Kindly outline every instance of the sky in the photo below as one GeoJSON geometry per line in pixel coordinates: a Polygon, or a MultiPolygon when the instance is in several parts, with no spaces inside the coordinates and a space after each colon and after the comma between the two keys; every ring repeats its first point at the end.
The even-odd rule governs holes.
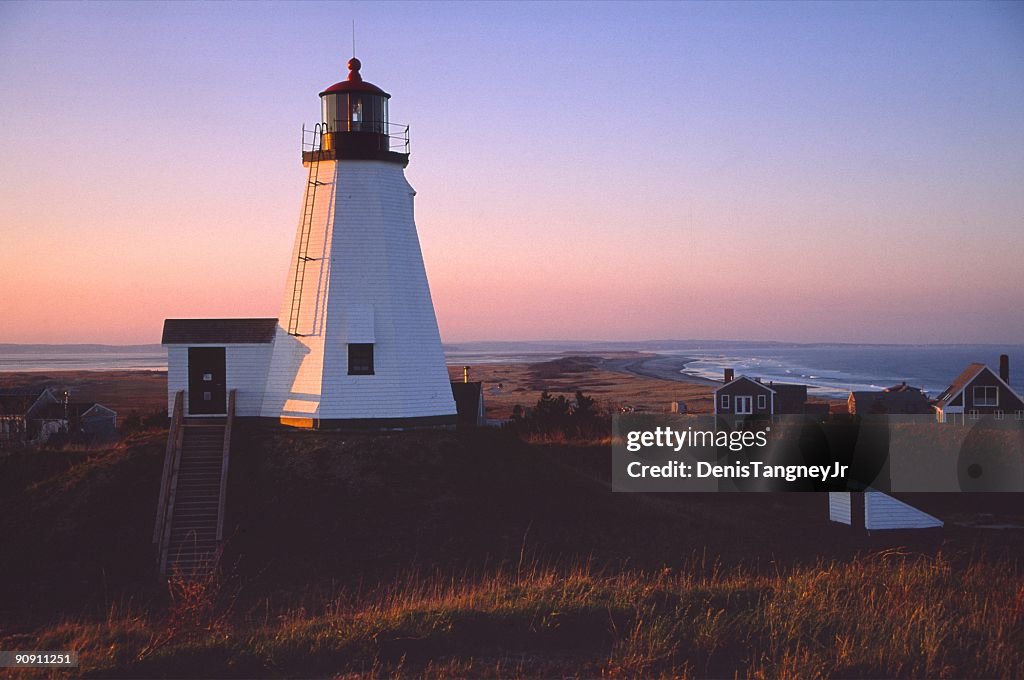
{"type": "Polygon", "coordinates": [[[411,125],[410,183],[416,188],[416,221],[443,341],[713,339],[923,343],[1022,342],[1024,326],[1024,3],[1011,3],[112,3],[0,3],[0,343],[158,343],[163,318],[276,316],[280,306],[306,177],[298,155],[301,126],[319,120],[319,91],[346,76],[353,20],[363,77],[391,93],[391,120],[411,125]]]}

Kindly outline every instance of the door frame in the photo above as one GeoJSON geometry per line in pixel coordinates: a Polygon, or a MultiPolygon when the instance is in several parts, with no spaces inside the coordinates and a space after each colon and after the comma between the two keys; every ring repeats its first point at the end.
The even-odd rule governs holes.
{"type": "Polygon", "coordinates": [[[186,377],[187,391],[186,416],[203,417],[223,416],[227,414],[227,378],[226,371],[227,367],[226,346],[189,346],[187,350],[187,364],[186,377]],[[193,398],[199,391],[194,389],[197,384],[201,385],[209,381],[214,402],[210,411],[195,411],[192,404],[193,398]],[[208,380],[201,379],[196,375],[200,370],[213,368],[209,373],[203,373],[203,377],[210,376],[208,380]],[[216,410],[215,406],[221,406],[220,410],[216,410]],[[222,405],[219,397],[223,395],[222,405]],[[205,358],[200,357],[205,354],[205,358]]]}

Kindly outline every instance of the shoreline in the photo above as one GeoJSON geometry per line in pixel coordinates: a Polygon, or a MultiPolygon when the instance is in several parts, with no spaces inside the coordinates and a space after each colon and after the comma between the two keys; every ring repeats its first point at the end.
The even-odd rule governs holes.
{"type": "Polygon", "coordinates": [[[652,354],[633,358],[609,359],[603,359],[601,366],[615,372],[636,376],[694,385],[720,387],[722,383],[718,381],[686,374],[682,372],[686,365],[697,359],[675,355],[652,354]]]}

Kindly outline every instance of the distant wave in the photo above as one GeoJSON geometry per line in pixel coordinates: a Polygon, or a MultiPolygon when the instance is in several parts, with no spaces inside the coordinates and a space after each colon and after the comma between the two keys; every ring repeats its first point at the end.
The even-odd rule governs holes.
{"type": "Polygon", "coordinates": [[[1011,385],[1020,392],[1024,384],[1024,347],[1018,345],[1002,348],[989,345],[954,345],[910,346],[850,345],[816,346],[795,345],[779,347],[742,349],[733,347],[728,353],[693,349],[679,352],[693,358],[681,372],[697,377],[722,380],[725,368],[733,369],[736,375],[747,375],[769,381],[808,384],[811,393],[823,396],[839,397],[858,390],[877,390],[904,382],[924,389],[933,397],[945,389],[970,362],[982,362],[996,368],[1000,353],[1009,354],[1011,366],[1011,385]]]}

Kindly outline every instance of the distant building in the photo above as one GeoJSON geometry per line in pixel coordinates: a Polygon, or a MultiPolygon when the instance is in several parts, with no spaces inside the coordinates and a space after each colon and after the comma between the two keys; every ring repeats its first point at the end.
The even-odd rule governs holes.
{"type": "Polygon", "coordinates": [[[1024,421],[1024,399],[1009,386],[1009,357],[1003,354],[1000,358],[1000,369],[998,375],[984,363],[971,363],[937,399],[934,408],[939,422],[964,422],[964,420],[977,420],[984,416],[991,416],[998,421],[1009,417],[1024,421]]]}
{"type": "Polygon", "coordinates": [[[473,382],[469,381],[470,373],[470,366],[465,366],[463,370],[463,381],[451,381],[452,394],[457,408],[457,424],[461,426],[481,426],[486,424],[484,397],[482,382],[473,382]]]}
{"type": "Polygon", "coordinates": [[[99,438],[111,438],[117,436],[117,414],[114,410],[97,403],[89,404],[76,404],[73,408],[77,431],[89,436],[99,438]]]}
{"type": "Polygon", "coordinates": [[[32,394],[21,391],[6,391],[0,394],[0,444],[15,443],[28,441],[30,437],[28,422],[29,415],[37,406],[37,401],[46,395],[32,394]]]}
{"type": "Polygon", "coordinates": [[[714,415],[728,415],[732,416],[749,415],[773,416],[778,415],[804,415],[807,411],[807,385],[776,383],[764,383],[760,379],[743,376],[734,377],[733,369],[725,369],[725,383],[714,391],[714,415]]]}
{"type": "Polygon", "coordinates": [[[68,431],[69,422],[66,395],[59,394],[50,387],[41,391],[17,390],[0,393],[0,444],[33,443],[43,443],[54,434],[68,431]]]}
{"type": "Polygon", "coordinates": [[[0,446],[7,444],[43,444],[56,434],[81,433],[92,436],[111,437],[116,435],[117,413],[98,403],[78,404],[71,402],[68,393],[50,388],[45,388],[40,391],[32,390],[7,391],[0,393],[0,446]]]}
{"type": "Polygon", "coordinates": [[[828,516],[831,521],[846,524],[856,529],[871,531],[878,530],[937,528],[944,526],[944,522],[932,515],[890,495],[870,488],[862,492],[828,492],[828,516]]]}
{"type": "Polygon", "coordinates": [[[895,414],[928,415],[933,413],[932,403],[925,394],[923,389],[911,386],[904,382],[879,391],[851,391],[848,400],[848,411],[851,415],[860,414],[895,414]]]}

